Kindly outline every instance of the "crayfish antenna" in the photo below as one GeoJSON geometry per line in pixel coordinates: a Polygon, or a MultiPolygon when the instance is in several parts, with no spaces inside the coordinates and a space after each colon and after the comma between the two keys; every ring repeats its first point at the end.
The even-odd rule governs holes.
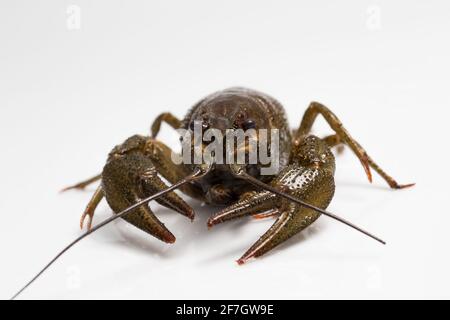
{"type": "Polygon", "coordinates": [[[241,178],[258,187],[271,192],[277,195],[285,198],[300,205],[313,210],[327,216],[344,224],[356,230],[377,241],[385,245],[386,243],[385,241],[363,229],[348,221],[330,212],[307,203],[289,194],[279,190],[249,175],[245,171],[241,170],[234,173],[241,178]]]}
{"type": "Polygon", "coordinates": [[[142,200],[122,211],[112,216],[104,221],[100,223],[77,238],[64,248],[39,272],[23,287],[16,293],[12,297],[10,300],[14,300],[16,298],[34,282],[54,263],[66,252],[72,247],[86,237],[119,218],[123,217],[134,210],[144,205],[145,205],[151,201],[161,197],[176,189],[201,177],[208,173],[212,167],[207,168],[203,167],[195,170],[192,174],[173,185],[163,190],[158,192],[151,196],[142,200]]]}

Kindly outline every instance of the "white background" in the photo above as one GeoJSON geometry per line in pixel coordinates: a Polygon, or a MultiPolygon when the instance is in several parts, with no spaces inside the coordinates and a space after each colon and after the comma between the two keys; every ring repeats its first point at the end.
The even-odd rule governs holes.
{"type": "MultiPolygon", "coordinates": [[[[110,149],[134,133],[148,134],[151,121],[160,113],[168,110],[180,117],[200,98],[217,90],[238,84],[269,93],[284,104],[292,127],[297,126],[308,103],[314,99],[328,105],[381,166],[403,183],[416,182],[416,188],[392,192],[377,175],[370,186],[357,159],[348,149],[337,160],[336,195],[329,209],[386,239],[385,247],[326,217],[267,256],[241,267],[234,262],[274,221],[245,219],[206,230],[206,220],[217,208],[203,207],[191,200],[198,213],[193,225],[184,217],[152,204],[157,214],[178,237],[174,246],[161,243],[122,221],[115,222],[73,248],[20,297],[29,299],[132,298],[168,299],[229,298],[244,299],[313,298],[450,298],[449,289],[449,153],[448,138],[450,50],[449,44],[450,8],[447,1],[312,1],[302,4],[298,1],[33,1],[1,0],[0,9],[0,298],[9,298],[66,244],[79,235],[78,220],[95,187],[83,192],[57,193],[60,188],[100,172],[110,149]],[[66,11],[72,3],[82,10],[78,29],[76,11],[66,11]]],[[[173,130],[164,126],[161,139],[174,147],[179,141],[173,130]]],[[[111,210],[103,202],[95,218],[96,223],[110,216],[111,210]]],[[[322,121],[315,132],[325,135],[331,132],[322,121]]]]}

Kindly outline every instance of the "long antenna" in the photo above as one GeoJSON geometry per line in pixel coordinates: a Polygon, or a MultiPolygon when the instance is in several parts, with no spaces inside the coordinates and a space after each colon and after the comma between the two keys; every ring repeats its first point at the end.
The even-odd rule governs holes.
{"type": "Polygon", "coordinates": [[[90,230],[80,236],[65,247],[37,274],[21,289],[10,299],[13,300],[16,298],[27,288],[36,280],[60,257],[72,247],[86,237],[94,232],[110,223],[115,220],[122,217],[137,208],[148,203],[153,200],[162,196],[192,181],[202,176],[207,173],[209,169],[206,170],[199,167],[195,172],[190,175],[177,183],[133,205],[119,213],[114,215],[102,222],[95,226],[90,230]]]}
{"type": "Polygon", "coordinates": [[[294,202],[303,206],[321,213],[350,227],[364,234],[385,245],[386,242],[365,230],[342,218],[332,213],[312,205],[302,201],[294,196],[290,195],[279,190],[258,180],[252,176],[248,175],[245,171],[241,170],[235,172],[236,176],[237,176],[245,180],[254,185],[278,195],[294,202]]]}

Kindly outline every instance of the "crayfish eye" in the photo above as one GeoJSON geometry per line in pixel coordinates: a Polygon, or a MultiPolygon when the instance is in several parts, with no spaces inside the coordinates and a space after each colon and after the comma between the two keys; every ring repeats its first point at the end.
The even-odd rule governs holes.
{"type": "Polygon", "coordinates": [[[245,130],[254,129],[256,128],[256,124],[254,120],[250,119],[245,120],[242,124],[242,128],[245,130]]]}

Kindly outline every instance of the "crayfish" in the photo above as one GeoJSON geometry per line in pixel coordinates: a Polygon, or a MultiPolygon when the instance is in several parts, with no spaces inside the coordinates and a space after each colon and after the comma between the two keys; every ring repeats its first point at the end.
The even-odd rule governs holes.
{"type": "Polygon", "coordinates": [[[263,93],[243,88],[230,88],[207,96],[192,107],[182,120],[170,113],[163,113],[156,118],[151,127],[151,136],[134,135],[111,151],[101,174],[66,189],[81,189],[98,180],[102,180],[80,219],[81,229],[88,217],[88,231],[69,245],[38,274],[27,286],[33,281],[63,253],[78,241],[108,223],[120,217],[145,232],[167,243],[174,243],[177,239],[154,214],[148,205],[152,199],[190,219],[194,219],[194,210],[173,190],[178,189],[187,195],[210,205],[223,206],[221,210],[208,219],[208,227],[246,216],[253,216],[257,218],[277,217],[272,227],[263,235],[236,261],[240,264],[263,255],[309,226],[323,214],[342,222],[383,243],[380,239],[326,210],[334,195],[335,157],[330,149],[347,145],[360,161],[368,179],[372,181],[371,169],[378,173],[392,189],[408,188],[414,184],[400,185],[378,165],[349,133],[335,114],[321,103],[312,102],[305,112],[298,128],[291,131],[283,107],[277,100],[263,93]],[[157,138],[162,122],[178,131],[182,145],[182,154],[178,154],[157,138]],[[96,207],[104,197],[116,215],[92,228],[92,221],[96,207]],[[311,134],[311,129],[318,115],[322,115],[335,134],[321,138],[311,134]],[[237,140],[237,144],[229,143],[237,140]]]}

